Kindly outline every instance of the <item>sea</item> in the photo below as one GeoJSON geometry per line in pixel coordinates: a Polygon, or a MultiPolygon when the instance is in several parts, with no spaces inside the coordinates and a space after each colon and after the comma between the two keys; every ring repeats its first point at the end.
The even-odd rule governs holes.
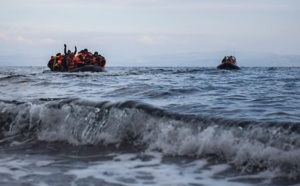
{"type": "Polygon", "coordinates": [[[51,72],[45,67],[2,67],[0,69],[0,186],[9,186],[151,186],[247,186],[300,185],[300,67],[241,67],[241,70],[221,70],[214,67],[107,67],[105,72],[94,73],[90,72],[51,72]]]}

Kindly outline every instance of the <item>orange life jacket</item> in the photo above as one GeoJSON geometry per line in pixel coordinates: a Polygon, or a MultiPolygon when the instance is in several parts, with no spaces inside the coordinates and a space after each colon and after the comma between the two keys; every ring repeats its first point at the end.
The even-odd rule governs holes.
{"type": "Polygon", "coordinates": [[[59,66],[60,68],[62,63],[62,62],[65,56],[64,55],[60,55],[58,58],[57,62],[59,66]]]}
{"type": "Polygon", "coordinates": [[[104,68],[106,67],[106,61],[105,57],[102,56],[101,58],[100,65],[103,69],[104,68]]]}
{"type": "Polygon", "coordinates": [[[85,58],[84,55],[82,53],[78,53],[76,56],[76,57],[73,58],[73,62],[77,65],[78,64],[85,64],[85,60],[84,62],[85,58]]]}
{"type": "Polygon", "coordinates": [[[69,71],[71,69],[77,68],[76,67],[76,65],[73,59],[74,59],[74,55],[72,54],[68,54],[66,57],[66,63],[68,66],[69,71]]]}
{"type": "Polygon", "coordinates": [[[61,60],[59,64],[59,62],[60,56],[52,56],[51,58],[53,61],[53,70],[60,70],[61,68],[61,60]]]}
{"type": "Polygon", "coordinates": [[[90,52],[88,52],[83,56],[86,58],[92,58],[93,56],[94,55],[90,52]]]}
{"type": "Polygon", "coordinates": [[[100,66],[100,62],[101,60],[100,56],[93,56],[92,61],[91,60],[90,65],[93,65],[100,66]]]}
{"type": "Polygon", "coordinates": [[[88,53],[84,54],[84,60],[86,64],[90,64],[92,60],[93,56],[94,55],[90,52],[86,52],[88,53]]]}

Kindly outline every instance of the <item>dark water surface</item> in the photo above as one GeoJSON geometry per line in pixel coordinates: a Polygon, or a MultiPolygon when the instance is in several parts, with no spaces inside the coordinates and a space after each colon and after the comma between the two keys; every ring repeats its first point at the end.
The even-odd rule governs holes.
{"type": "Polygon", "coordinates": [[[300,68],[255,68],[245,67],[240,70],[219,70],[215,68],[191,67],[107,67],[108,72],[96,73],[49,73],[45,67],[0,67],[0,185],[190,185],[300,185],[300,68]]]}

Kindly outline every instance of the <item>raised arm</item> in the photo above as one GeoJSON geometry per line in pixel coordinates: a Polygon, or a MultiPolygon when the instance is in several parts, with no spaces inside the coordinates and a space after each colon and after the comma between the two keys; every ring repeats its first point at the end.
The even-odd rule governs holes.
{"type": "Polygon", "coordinates": [[[65,43],[64,46],[64,54],[67,55],[66,51],[66,47],[67,47],[65,43]]]}
{"type": "Polygon", "coordinates": [[[75,45],[74,57],[76,55],[77,51],[77,47],[75,45]]]}

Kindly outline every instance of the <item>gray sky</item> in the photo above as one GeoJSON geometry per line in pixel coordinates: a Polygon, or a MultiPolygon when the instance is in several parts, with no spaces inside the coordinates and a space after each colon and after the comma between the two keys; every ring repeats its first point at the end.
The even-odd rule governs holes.
{"type": "MultiPolygon", "coordinates": [[[[74,50],[75,44],[79,50],[87,48],[92,52],[97,51],[106,57],[110,66],[125,65],[126,60],[139,64],[152,56],[192,53],[206,53],[210,55],[233,54],[243,51],[254,53],[269,53],[281,55],[299,55],[300,50],[300,0],[216,0],[212,1],[206,0],[150,0],[146,1],[138,0],[0,0],[0,66],[3,62],[3,58],[8,63],[24,65],[24,60],[19,60],[26,58],[26,65],[45,65],[51,56],[59,52],[63,52],[63,43],[67,44],[69,49],[74,50]]],[[[202,64],[195,64],[196,67],[202,64]]]]}

